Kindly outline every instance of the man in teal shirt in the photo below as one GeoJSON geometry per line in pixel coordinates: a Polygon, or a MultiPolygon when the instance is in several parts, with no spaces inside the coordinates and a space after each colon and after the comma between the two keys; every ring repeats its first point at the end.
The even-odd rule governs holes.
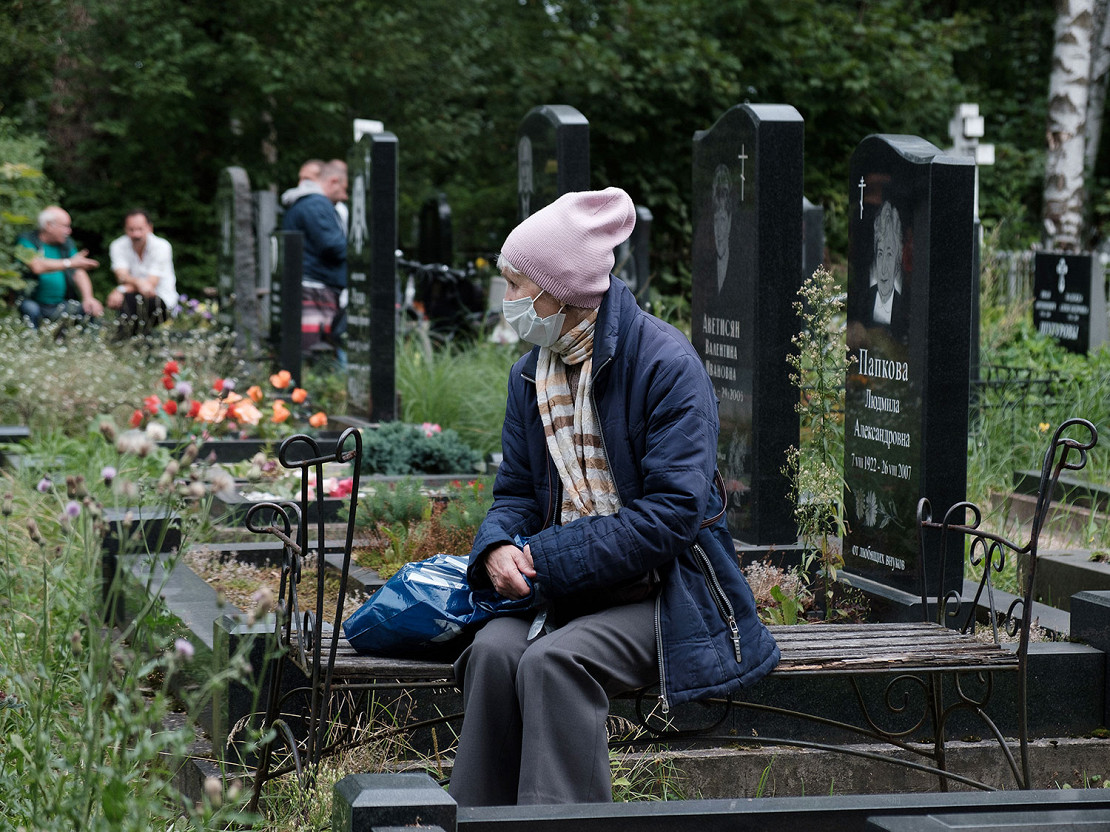
{"type": "Polygon", "coordinates": [[[26,265],[33,285],[19,303],[20,312],[37,328],[43,319],[52,320],[64,315],[99,317],[103,313],[103,307],[93,294],[92,285],[87,269],[97,267],[99,262],[89,257],[87,250],[78,251],[70,235],[72,226],[69,214],[58,206],[49,206],[39,213],[37,231],[19,237],[19,257],[26,265]]]}

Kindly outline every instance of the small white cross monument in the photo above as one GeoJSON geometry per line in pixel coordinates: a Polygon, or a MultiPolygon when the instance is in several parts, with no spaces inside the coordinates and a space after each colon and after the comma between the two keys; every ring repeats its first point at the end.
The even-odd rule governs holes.
{"type": "Polygon", "coordinates": [[[952,152],[958,155],[969,155],[973,157],[975,165],[973,208],[973,216],[978,222],[979,212],[979,178],[978,169],[980,165],[993,165],[995,161],[995,148],[993,144],[981,144],[979,140],[983,137],[985,130],[985,119],[980,115],[978,105],[973,103],[963,103],[957,106],[954,116],[950,121],[948,131],[953,143],[952,152]]]}

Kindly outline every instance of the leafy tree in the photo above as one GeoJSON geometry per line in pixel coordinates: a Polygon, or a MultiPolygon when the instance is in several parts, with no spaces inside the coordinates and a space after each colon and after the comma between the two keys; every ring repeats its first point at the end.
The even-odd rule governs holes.
{"type": "MultiPolygon", "coordinates": [[[[427,196],[442,189],[452,204],[456,247],[467,254],[494,252],[515,220],[515,139],[520,120],[532,107],[548,102],[574,105],[590,119],[593,186],[620,184],[655,214],[652,247],[658,286],[684,293],[689,269],[691,137],[740,102],[793,104],[806,120],[806,195],[825,206],[832,251],[846,249],[847,160],[856,144],[868,133],[916,133],[943,147],[953,105],[978,95],[998,150],[998,165],[983,171],[982,213],[986,222],[1037,210],[1042,121],[1024,114],[1043,112],[1046,77],[1042,0],[1016,0],[1013,12],[988,18],[973,0],[620,0],[516,0],[428,0],[407,5],[377,0],[193,0],[90,0],[33,4],[18,0],[0,12],[0,26],[11,24],[13,35],[0,46],[0,73],[7,112],[49,139],[45,170],[64,189],[83,241],[102,257],[126,210],[138,204],[152,213],[158,231],[174,243],[180,284],[190,293],[214,283],[216,240],[215,191],[222,166],[244,165],[255,188],[288,188],[304,158],[346,156],[354,117],[378,118],[399,137],[401,245],[413,244],[411,219],[427,196]]],[[[1026,238],[1029,225],[1017,222],[1014,240],[1026,238]]]]}
{"type": "MultiPolygon", "coordinates": [[[[12,120],[0,116],[0,239],[14,242],[17,235],[34,227],[37,214],[45,205],[56,201],[56,192],[52,183],[41,173],[43,142],[37,136],[18,131],[12,120]]],[[[16,258],[14,248],[0,245],[0,298],[24,288],[20,265],[16,258]]]]}

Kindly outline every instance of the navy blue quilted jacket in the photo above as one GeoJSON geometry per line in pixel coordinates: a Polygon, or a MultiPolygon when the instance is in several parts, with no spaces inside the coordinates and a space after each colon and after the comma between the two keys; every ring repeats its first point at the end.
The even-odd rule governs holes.
{"type": "Polygon", "coordinates": [[[482,555],[493,546],[511,542],[515,534],[527,536],[537,575],[535,585],[540,595],[554,600],[580,591],[610,587],[654,571],[662,581],[656,608],[656,642],[659,653],[661,694],[664,708],[701,697],[724,694],[755,682],[775,668],[780,652],[769,632],[758,620],[751,592],[738,567],[731,537],[723,516],[703,529],[701,523],[721,513],[721,502],[714,480],[719,423],[715,393],[695,349],[678,330],[641,310],[627,287],[614,277],[599,310],[594,339],[593,394],[609,464],[622,504],[615,515],[583,518],[562,526],[553,525],[559,486],[539,417],[534,380],[538,348],[521,358],[511,370],[502,442],[503,458],[495,483],[493,504],[478,533],[470,557],[471,586],[489,586],[482,555]]]}

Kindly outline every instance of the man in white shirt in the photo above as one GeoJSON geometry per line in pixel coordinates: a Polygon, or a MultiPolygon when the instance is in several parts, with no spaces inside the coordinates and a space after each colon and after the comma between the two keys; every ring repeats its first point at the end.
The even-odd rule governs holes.
{"type": "Polygon", "coordinates": [[[143,210],[133,210],[126,215],[124,221],[125,234],[112,242],[109,249],[111,268],[119,284],[107,297],[107,306],[120,312],[124,330],[128,335],[140,331],[148,333],[153,326],[167,319],[178,298],[172,258],[172,246],[168,241],[155,235],[149,216],[143,210]]]}

